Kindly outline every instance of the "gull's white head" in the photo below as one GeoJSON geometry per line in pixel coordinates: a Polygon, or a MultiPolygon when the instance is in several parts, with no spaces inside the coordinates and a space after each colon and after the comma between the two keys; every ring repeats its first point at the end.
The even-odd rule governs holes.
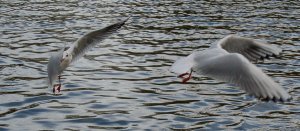
{"type": "Polygon", "coordinates": [[[68,67],[72,60],[72,54],[67,51],[64,51],[62,57],[60,61],[61,62],[60,65],[63,70],[68,67]]]}
{"type": "Polygon", "coordinates": [[[178,60],[171,66],[170,71],[175,73],[177,74],[181,74],[190,72],[192,68],[193,64],[187,57],[183,57],[185,58],[181,58],[178,60]]]}
{"type": "Polygon", "coordinates": [[[66,51],[64,51],[63,54],[62,59],[70,59],[71,55],[66,51]]]}

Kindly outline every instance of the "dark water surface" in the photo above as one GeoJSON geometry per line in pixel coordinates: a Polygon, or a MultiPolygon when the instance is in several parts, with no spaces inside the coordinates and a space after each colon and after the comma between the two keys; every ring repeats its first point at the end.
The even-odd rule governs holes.
{"type": "Polygon", "coordinates": [[[300,67],[300,1],[272,1],[268,2],[254,1],[250,2],[244,1],[235,2],[203,1],[186,0],[182,1],[107,0],[103,1],[81,1],[59,2],[51,0],[30,1],[0,0],[0,101],[0,130],[93,130],[102,129],[125,130],[143,130],[147,129],[162,130],[197,129],[211,130],[226,129],[230,130],[269,129],[287,129],[296,130],[300,128],[300,67]],[[196,49],[202,50],[209,47],[212,43],[229,34],[236,34],[262,40],[282,48],[283,52],[280,57],[256,64],[287,90],[293,97],[293,101],[285,103],[261,102],[247,95],[236,87],[204,77],[196,76],[187,84],[181,84],[179,79],[173,74],[168,71],[171,64],[180,57],[188,55],[196,49]],[[46,67],[49,56],[65,45],[69,46],[78,38],[87,32],[98,29],[128,17],[132,16],[127,24],[116,34],[99,44],[63,73],[63,89],[61,95],[53,95],[51,91],[46,84],[46,67]]]}

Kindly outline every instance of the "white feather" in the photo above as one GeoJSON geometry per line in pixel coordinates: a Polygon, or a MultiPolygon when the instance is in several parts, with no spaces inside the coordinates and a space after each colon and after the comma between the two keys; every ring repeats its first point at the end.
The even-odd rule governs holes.
{"type": "Polygon", "coordinates": [[[181,74],[185,73],[190,72],[190,71],[194,64],[193,61],[192,56],[188,56],[188,57],[181,58],[178,60],[171,66],[170,71],[175,73],[177,74],[181,74]]]}
{"type": "Polygon", "coordinates": [[[191,69],[197,73],[211,77],[219,80],[224,81],[235,84],[240,87],[248,93],[262,99],[270,99],[275,101],[279,100],[284,101],[291,99],[291,97],[280,85],[276,83],[260,69],[250,62],[248,59],[256,60],[258,56],[261,57],[265,54],[273,54],[278,55],[282,51],[278,48],[267,44],[257,42],[251,39],[230,35],[220,40],[217,44],[206,50],[200,52],[196,52],[190,55],[175,62],[171,68],[171,71],[181,74],[185,72],[187,69],[191,69]],[[249,54],[243,52],[248,50],[252,51],[249,54]],[[253,52],[260,52],[256,54],[258,55],[250,54],[253,52]]]}
{"type": "Polygon", "coordinates": [[[75,61],[84,55],[84,53],[109,36],[114,33],[125,24],[125,23],[128,19],[125,20],[117,23],[116,23],[101,29],[88,33],[77,40],[69,49],[65,51],[61,50],[56,54],[50,57],[47,69],[48,75],[48,80],[49,86],[53,86],[54,81],[57,80],[57,75],[60,75],[70,64],[70,63],[75,61]]]}

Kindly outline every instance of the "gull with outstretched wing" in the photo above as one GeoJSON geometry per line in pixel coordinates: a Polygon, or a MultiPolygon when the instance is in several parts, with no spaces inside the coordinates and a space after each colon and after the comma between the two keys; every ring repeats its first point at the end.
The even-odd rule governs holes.
{"type": "Polygon", "coordinates": [[[276,83],[260,69],[249,61],[255,61],[266,58],[273,55],[279,55],[281,49],[271,45],[263,43],[253,39],[241,37],[233,35],[229,35],[219,41],[215,44],[209,48],[203,51],[193,53],[186,57],[182,58],[178,60],[173,64],[171,68],[171,72],[177,73],[183,79],[183,83],[187,82],[191,77],[193,71],[199,74],[205,75],[212,78],[237,85],[238,86],[249,94],[263,100],[284,101],[290,100],[291,96],[278,84],[276,83]]]}
{"type": "Polygon", "coordinates": [[[61,78],[60,74],[72,63],[77,60],[84,55],[84,53],[109,36],[114,33],[125,24],[125,23],[128,19],[125,20],[117,23],[116,23],[101,29],[90,32],[86,34],[77,40],[70,48],[66,49],[62,49],[58,52],[50,57],[47,69],[48,75],[48,85],[49,87],[53,87],[53,93],[60,92],[61,86],[60,80],[61,78]],[[54,84],[54,83],[58,78],[59,84],[54,84]]]}

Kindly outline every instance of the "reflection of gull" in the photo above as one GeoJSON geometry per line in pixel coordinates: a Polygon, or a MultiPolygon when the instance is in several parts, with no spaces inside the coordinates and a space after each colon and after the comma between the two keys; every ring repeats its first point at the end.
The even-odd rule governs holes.
{"type": "Polygon", "coordinates": [[[91,48],[104,39],[115,32],[124,25],[127,20],[128,19],[125,20],[111,25],[99,30],[93,31],[85,35],[76,41],[69,49],[65,50],[66,49],[61,49],[58,53],[50,57],[47,70],[48,72],[48,78],[49,86],[53,87],[53,92],[55,93],[56,91],[60,92],[60,86],[61,88],[60,79],[60,74],[73,62],[79,58],[83,56],[86,51],[91,48]],[[54,85],[54,81],[57,80],[58,77],[59,83],[54,85]]]}
{"type": "Polygon", "coordinates": [[[199,52],[195,52],[184,58],[178,60],[171,66],[171,71],[175,73],[180,74],[179,77],[183,78],[183,83],[187,82],[191,77],[192,72],[194,71],[197,73],[201,74],[224,81],[235,84],[245,90],[249,94],[261,99],[266,100],[270,99],[275,101],[279,100],[284,101],[291,99],[288,93],[276,83],[261,70],[253,64],[248,61],[257,61],[258,59],[262,59],[271,55],[279,55],[281,49],[256,41],[252,39],[230,35],[220,40],[216,45],[214,45],[206,50],[199,52]]]}

